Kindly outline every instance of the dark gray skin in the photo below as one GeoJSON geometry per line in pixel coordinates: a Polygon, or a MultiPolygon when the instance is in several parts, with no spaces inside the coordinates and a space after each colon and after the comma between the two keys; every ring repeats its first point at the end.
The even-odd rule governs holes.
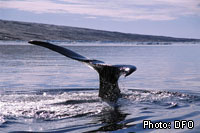
{"type": "Polygon", "coordinates": [[[118,80],[121,75],[123,75],[127,76],[136,71],[136,67],[132,65],[108,65],[101,61],[87,58],[72,51],[68,49],[48,43],[49,42],[35,41],[29,41],[29,43],[36,45],[38,45],[49,49],[59,53],[63,55],[72,59],[86,63],[94,68],[99,74],[100,85],[99,90],[99,98],[100,96],[103,100],[111,102],[117,102],[118,98],[122,97],[121,96],[120,90],[118,84],[118,80]]]}

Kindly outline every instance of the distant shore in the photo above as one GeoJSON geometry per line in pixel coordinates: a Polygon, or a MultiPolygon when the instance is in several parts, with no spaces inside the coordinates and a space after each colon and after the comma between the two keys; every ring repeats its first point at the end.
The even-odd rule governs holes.
{"type": "Polygon", "coordinates": [[[93,42],[114,43],[133,43],[153,45],[158,45],[163,44],[167,45],[173,42],[184,42],[193,43],[200,42],[200,39],[177,38],[172,37],[158,36],[147,35],[133,34],[107,31],[90,29],[65,26],[61,26],[45,24],[35,23],[22,22],[12,21],[0,20],[0,41],[23,41],[36,40],[66,42],[93,42]]]}

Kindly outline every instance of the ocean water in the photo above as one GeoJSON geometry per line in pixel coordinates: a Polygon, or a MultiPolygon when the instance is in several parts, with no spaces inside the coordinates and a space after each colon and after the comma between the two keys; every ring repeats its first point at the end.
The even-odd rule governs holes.
{"type": "Polygon", "coordinates": [[[56,43],[90,58],[101,60],[109,64],[128,64],[137,66],[137,71],[125,78],[122,76],[119,81],[120,88],[123,95],[114,106],[102,101],[98,96],[99,79],[97,73],[82,63],[72,60],[52,51],[38,46],[34,46],[24,42],[0,42],[0,132],[18,132],[22,131],[31,132],[145,132],[196,132],[200,131],[200,44],[187,44],[155,45],[117,44],[74,44],[56,43]],[[144,127],[144,120],[149,120],[153,123],[159,122],[171,124],[165,129],[152,128],[144,127]],[[186,125],[180,123],[176,124],[175,120],[186,120],[186,125]],[[184,129],[174,129],[182,126],[184,129]]]}

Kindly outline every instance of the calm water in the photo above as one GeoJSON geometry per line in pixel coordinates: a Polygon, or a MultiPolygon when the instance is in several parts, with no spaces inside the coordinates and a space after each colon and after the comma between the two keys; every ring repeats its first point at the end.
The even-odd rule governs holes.
{"type": "Polygon", "coordinates": [[[200,45],[181,45],[153,46],[121,45],[115,44],[111,45],[105,44],[92,45],[70,44],[64,46],[68,48],[88,57],[104,61],[111,64],[129,64],[137,66],[137,71],[126,78],[121,77],[119,81],[120,86],[123,96],[118,102],[115,108],[102,101],[98,96],[98,75],[94,70],[90,69],[85,65],[44,48],[23,43],[12,42],[12,45],[2,41],[0,44],[0,132],[16,132],[20,131],[51,132],[93,132],[102,131],[125,132],[141,132],[145,131],[154,132],[196,132],[200,130],[200,45]],[[171,122],[171,129],[159,129],[143,129],[143,120],[150,120],[153,122],[171,122]],[[181,130],[173,128],[174,120],[194,120],[194,129],[185,128],[181,130]]]}

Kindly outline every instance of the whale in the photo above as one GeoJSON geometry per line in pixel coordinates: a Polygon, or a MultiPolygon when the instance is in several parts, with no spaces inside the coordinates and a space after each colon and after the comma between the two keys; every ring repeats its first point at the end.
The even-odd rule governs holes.
{"type": "Polygon", "coordinates": [[[116,103],[121,96],[121,92],[118,84],[118,80],[121,75],[123,75],[126,77],[133,73],[137,69],[136,66],[132,65],[111,65],[99,60],[93,59],[91,59],[87,57],[85,57],[71,50],[48,42],[33,40],[32,40],[27,43],[47,48],[51,50],[59,53],[67,57],[77,61],[85,63],[90,67],[91,67],[98,72],[99,76],[99,93],[98,95],[101,99],[105,101],[112,102],[116,103]]]}

